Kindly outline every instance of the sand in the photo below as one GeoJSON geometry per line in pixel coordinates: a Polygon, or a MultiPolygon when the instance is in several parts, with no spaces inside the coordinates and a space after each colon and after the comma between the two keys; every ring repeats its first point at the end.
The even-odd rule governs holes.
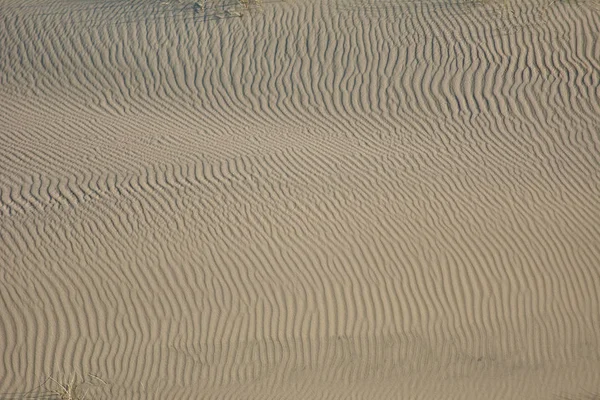
{"type": "Polygon", "coordinates": [[[267,2],[257,11],[208,0],[203,8],[189,0],[0,0],[0,399],[46,398],[62,384],[74,375],[92,399],[600,399],[600,3],[596,0],[414,0],[304,0],[267,2]]]}

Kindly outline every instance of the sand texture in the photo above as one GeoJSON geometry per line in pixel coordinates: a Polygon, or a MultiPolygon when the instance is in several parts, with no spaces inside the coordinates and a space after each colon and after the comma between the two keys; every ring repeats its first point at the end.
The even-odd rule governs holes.
{"type": "Polygon", "coordinates": [[[600,399],[600,3],[596,0],[296,0],[265,2],[260,10],[244,10],[237,5],[207,0],[203,6],[188,0],[0,0],[0,399],[52,398],[56,385],[74,374],[85,381],[88,399],[600,399]]]}

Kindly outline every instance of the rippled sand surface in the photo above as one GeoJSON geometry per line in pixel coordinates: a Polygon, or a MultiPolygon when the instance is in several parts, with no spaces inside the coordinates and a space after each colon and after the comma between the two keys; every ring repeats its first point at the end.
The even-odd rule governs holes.
{"type": "Polygon", "coordinates": [[[143,0],[0,0],[0,398],[47,398],[66,379],[77,373],[90,399],[600,399],[600,3],[596,0],[451,1],[439,0],[301,0],[264,3],[261,10],[245,11],[233,3],[143,0]]]}

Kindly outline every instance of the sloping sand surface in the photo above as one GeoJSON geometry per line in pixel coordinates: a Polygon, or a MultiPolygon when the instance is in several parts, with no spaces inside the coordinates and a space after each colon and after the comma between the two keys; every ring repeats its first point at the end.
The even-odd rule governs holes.
{"type": "Polygon", "coordinates": [[[450,1],[442,0],[304,0],[264,3],[261,11],[239,11],[240,7],[207,0],[204,8],[190,0],[0,0],[0,398],[47,398],[60,382],[77,373],[93,399],[600,399],[600,6],[597,0],[450,1]]]}

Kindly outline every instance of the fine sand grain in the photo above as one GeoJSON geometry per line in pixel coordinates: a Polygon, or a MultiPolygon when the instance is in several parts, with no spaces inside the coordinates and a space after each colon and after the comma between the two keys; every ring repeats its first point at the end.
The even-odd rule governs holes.
{"type": "Polygon", "coordinates": [[[600,3],[596,0],[293,0],[263,3],[262,9],[214,0],[0,0],[0,399],[45,398],[76,376],[86,399],[600,399],[600,3]]]}

